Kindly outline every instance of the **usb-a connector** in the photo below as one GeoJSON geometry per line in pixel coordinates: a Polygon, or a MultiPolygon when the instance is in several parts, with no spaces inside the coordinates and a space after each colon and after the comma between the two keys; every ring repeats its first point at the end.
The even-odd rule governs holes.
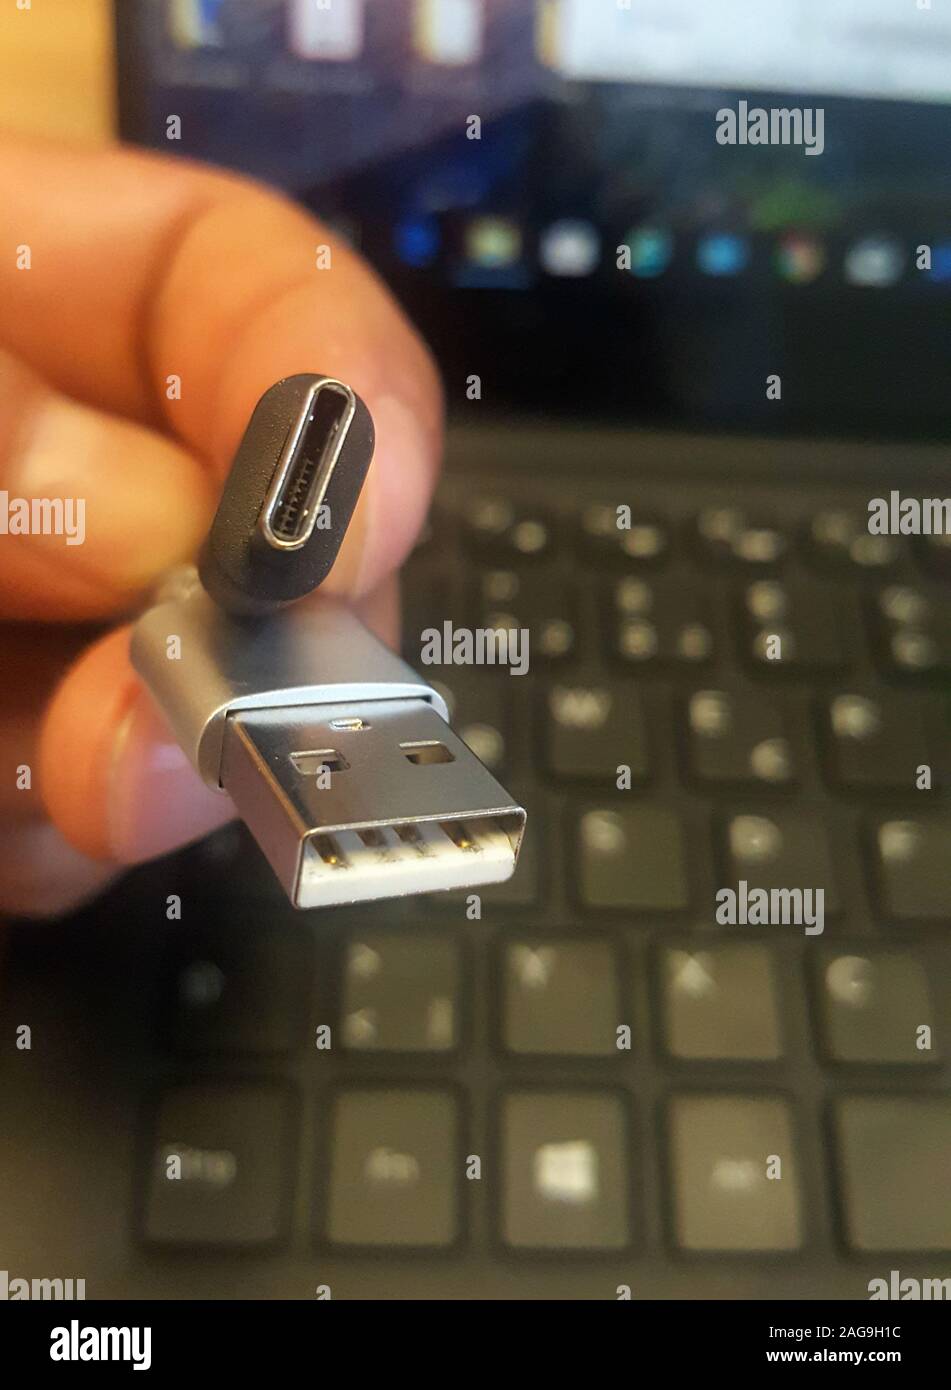
{"type": "Polygon", "coordinates": [[[227,718],[220,779],[296,905],[305,908],[486,884],[508,878],[513,872],[525,816],[431,705],[423,699],[395,699],[233,713],[227,718]]]}
{"type": "Polygon", "coordinates": [[[444,699],[365,629],[347,608],[333,602],[291,606],[252,624],[229,616],[210,599],[193,575],[139,619],[132,638],[133,661],[204,781],[230,795],[296,907],[311,908],[455,888],[476,887],[508,879],[515,869],[526,815],[449,726],[444,699]]]}

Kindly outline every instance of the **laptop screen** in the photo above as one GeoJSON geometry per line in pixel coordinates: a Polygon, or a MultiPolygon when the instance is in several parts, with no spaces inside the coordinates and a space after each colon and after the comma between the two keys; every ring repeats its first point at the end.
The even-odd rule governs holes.
{"type": "Polygon", "coordinates": [[[452,404],[464,405],[470,376],[479,375],[485,408],[670,425],[938,436],[947,417],[951,337],[951,5],[940,0],[224,0],[143,0],[118,5],[122,135],[165,151],[224,163],[286,187],[346,235],[377,266],[436,349],[452,404]]]}

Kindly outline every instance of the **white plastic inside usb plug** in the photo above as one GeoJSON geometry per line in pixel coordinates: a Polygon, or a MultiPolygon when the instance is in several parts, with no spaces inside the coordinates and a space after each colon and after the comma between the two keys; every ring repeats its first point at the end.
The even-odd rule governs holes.
{"type": "Polygon", "coordinates": [[[388,825],[313,834],[303,843],[295,906],[310,908],[466,887],[476,887],[506,880],[514,872],[515,856],[512,840],[502,824],[488,819],[416,822],[398,827],[388,825]]]}

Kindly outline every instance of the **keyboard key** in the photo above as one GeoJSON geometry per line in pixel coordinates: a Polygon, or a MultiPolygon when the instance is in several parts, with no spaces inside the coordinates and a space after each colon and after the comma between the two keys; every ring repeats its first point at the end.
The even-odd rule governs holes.
{"type": "Polygon", "coordinates": [[[621,1017],[618,984],[619,975],[615,951],[608,942],[534,938],[530,940],[514,939],[503,950],[504,1001],[503,1006],[503,1042],[512,1053],[575,1056],[617,1056],[617,1026],[627,1020],[621,1017]]]}
{"type": "Polygon", "coordinates": [[[738,945],[729,944],[699,949],[667,949],[662,954],[662,980],[666,1050],[675,1058],[695,1060],[739,1060],[774,1061],[783,1053],[773,952],[760,944],[738,945]]]}
{"type": "Polygon", "coordinates": [[[772,520],[752,517],[738,508],[724,507],[712,507],[704,510],[697,519],[696,530],[701,554],[719,563],[737,563],[763,567],[776,565],[783,559],[788,548],[788,539],[772,520]]]}
{"type": "Polygon", "coordinates": [[[471,500],[463,520],[468,541],[478,553],[493,554],[502,559],[528,559],[545,556],[554,548],[555,532],[551,519],[541,512],[517,506],[510,498],[497,494],[477,496],[471,500]]]}
{"type": "Polygon", "coordinates": [[[896,565],[902,557],[904,542],[900,537],[870,534],[868,530],[868,512],[831,508],[817,513],[810,523],[808,541],[808,552],[814,560],[827,567],[860,571],[880,572],[896,565]]]}
{"type": "Polygon", "coordinates": [[[491,630],[527,630],[529,634],[529,652],[531,660],[556,661],[569,657],[574,652],[578,639],[576,604],[573,588],[565,581],[564,572],[533,571],[529,572],[506,569],[484,571],[478,578],[476,600],[477,626],[491,630]]]}
{"type": "Polygon", "coordinates": [[[628,576],[618,580],[612,588],[610,598],[615,613],[610,632],[611,652],[614,658],[628,668],[660,663],[679,665],[700,665],[711,660],[716,649],[709,599],[706,593],[682,578],[645,578],[628,576]]]}
{"type": "Polygon", "coordinates": [[[888,914],[902,920],[942,919],[951,916],[951,816],[911,818],[881,822],[874,831],[878,875],[885,909],[888,914]]]}
{"type": "Polygon", "coordinates": [[[822,953],[820,964],[820,1015],[826,1053],[837,1062],[922,1065],[940,1058],[934,1003],[924,962],[909,953],[864,951],[860,954],[822,953]],[[918,1045],[922,1040],[931,1044],[925,1048],[918,1045]]]}
{"type": "Polygon", "coordinates": [[[942,641],[934,632],[913,628],[901,628],[893,631],[889,636],[887,652],[888,664],[893,671],[906,676],[946,674],[951,666],[951,644],[942,641]]]}
{"type": "Polygon", "coordinates": [[[504,772],[507,764],[508,746],[504,736],[497,724],[480,721],[475,721],[462,724],[457,730],[461,739],[489,770],[499,776],[504,772]]]}
{"type": "Polygon", "coordinates": [[[238,924],[231,919],[184,929],[174,948],[174,994],[171,1043],[179,1051],[192,1054],[229,1052],[239,1054],[289,1052],[303,1043],[307,1006],[313,979],[313,938],[297,921],[271,925],[259,921],[238,924]]]}
{"type": "Polygon", "coordinates": [[[583,553],[600,564],[610,563],[625,567],[640,564],[654,563],[664,558],[670,547],[669,527],[659,519],[632,514],[629,527],[619,526],[618,505],[610,503],[593,503],[583,509],[580,520],[580,536],[583,553]]]}
{"type": "Polygon", "coordinates": [[[631,1152],[626,1105],[618,1094],[594,1091],[523,1091],[506,1095],[502,1107],[502,1237],[506,1245],[517,1250],[619,1250],[630,1242],[630,1210],[627,1159],[631,1152]]]}
{"type": "Polygon", "coordinates": [[[443,679],[433,682],[447,701],[452,726],[463,741],[495,775],[499,775],[509,768],[513,756],[513,716],[510,683],[505,672],[500,679],[485,679],[483,674],[464,673],[456,668],[447,681],[443,679]]]}
{"type": "Polygon", "coordinates": [[[395,1089],[352,1089],[339,1094],[333,1108],[332,1149],[326,1235],[334,1245],[433,1248],[453,1245],[460,1233],[459,1193],[464,1173],[456,1098],[445,1090],[395,1089]]]}
{"type": "Polygon", "coordinates": [[[841,600],[831,586],[807,582],[764,579],[748,585],[743,592],[742,610],[745,633],[743,641],[746,657],[757,671],[782,674],[829,670],[844,667],[848,662],[847,649],[842,636],[844,621],[841,600]]]}
{"type": "Polygon", "coordinates": [[[211,1083],[181,1086],[166,1091],[159,1105],[150,1142],[151,1158],[144,1209],[144,1239],[167,1246],[272,1246],[281,1242],[287,1232],[290,1166],[296,1136],[291,1092],[280,1084],[231,1085],[211,1083]]]}
{"type": "Polygon", "coordinates": [[[689,698],[686,711],[689,764],[693,775],[700,780],[716,783],[780,786],[792,784],[796,774],[793,753],[782,708],[760,692],[708,689],[695,692],[689,698]]]}
{"type": "Polygon", "coordinates": [[[840,904],[828,835],[823,820],[815,813],[793,811],[771,812],[767,814],[738,814],[729,821],[727,829],[727,855],[730,886],[744,879],[750,889],[822,889],[824,893],[824,913],[828,918],[839,910],[840,904]]]}
{"type": "Polygon", "coordinates": [[[786,1103],[778,1099],[731,1096],[683,1096],[673,1099],[670,1109],[670,1152],[674,1193],[674,1232],[677,1245],[686,1251],[733,1252],[793,1251],[802,1245],[802,1207],[791,1120],[786,1103]],[[767,1177],[769,1171],[779,1172],[779,1177],[767,1177]]]}
{"type": "Polygon", "coordinates": [[[893,584],[879,591],[877,598],[877,610],[887,622],[896,626],[925,626],[934,614],[934,606],[931,600],[922,590],[907,584],[893,584]]]}
{"type": "Polygon", "coordinates": [[[467,536],[477,546],[494,545],[505,540],[516,520],[516,504],[509,498],[503,495],[494,495],[481,495],[474,498],[464,521],[467,536]]]}
{"type": "Polygon", "coordinates": [[[547,687],[543,693],[546,760],[550,772],[560,780],[602,780],[616,786],[619,765],[629,767],[632,781],[644,781],[649,771],[648,737],[640,697],[633,683],[614,682],[608,683],[576,684],[559,683],[547,687]]]}
{"type": "Polygon", "coordinates": [[[353,939],[345,948],[342,1012],[343,1046],[354,1051],[409,1052],[446,1052],[459,1045],[460,963],[458,943],[445,935],[366,932],[353,939]]]}
{"type": "Polygon", "coordinates": [[[835,1107],[838,1170],[842,1194],[846,1240],[852,1249],[860,1252],[951,1251],[951,1204],[948,1200],[949,1156],[951,1152],[951,1099],[947,1096],[894,1096],[885,1097],[853,1096],[842,1101],[835,1107]]]}
{"type": "Polygon", "coordinates": [[[683,830],[680,820],[674,813],[654,804],[640,804],[623,810],[592,809],[583,813],[578,821],[579,887],[582,904],[591,908],[674,911],[685,909],[689,904],[689,896],[683,830]]]}
{"type": "Polygon", "coordinates": [[[926,729],[925,707],[918,697],[887,694],[868,695],[842,692],[823,702],[822,728],[826,745],[830,777],[838,785],[846,789],[913,789],[918,765],[933,766],[926,729]]]}
{"type": "Polygon", "coordinates": [[[889,675],[927,679],[951,672],[951,614],[943,594],[939,595],[920,586],[892,585],[877,593],[873,614],[873,633],[881,665],[889,675]]]}
{"type": "Polygon", "coordinates": [[[452,629],[472,627],[472,614],[456,580],[456,571],[442,564],[415,563],[411,565],[407,581],[402,585],[401,602],[401,650],[406,660],[416,668],[424,667],[427,677],[453,677],[460,669],[451,663],[451,651],[439,650],[440,662],[422,663],[422,654],[425,649],[431,657],[431,637],[422,635],[434,630],[442,636],[448,623],[452,629]]]}

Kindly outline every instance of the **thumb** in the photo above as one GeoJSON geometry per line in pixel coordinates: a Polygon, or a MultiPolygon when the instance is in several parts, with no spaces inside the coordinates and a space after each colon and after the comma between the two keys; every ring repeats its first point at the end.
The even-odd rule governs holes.
{"type": "MultiPolygon", "coordinates": [[[[126,626],[108,634],[84,652],[60,683],[47,710],[40,737],[40,787],[47,812],[65,838],[88,857],[130,864],[162,855],[217,828],[236,814],[229,797],[206,786],[192,767],[129,662],[130,629],[126,626]]],[[[398,635],[398,589],[393,579],[357,605],[361,617],[382,640],[392,644],[398,635]]]]}

